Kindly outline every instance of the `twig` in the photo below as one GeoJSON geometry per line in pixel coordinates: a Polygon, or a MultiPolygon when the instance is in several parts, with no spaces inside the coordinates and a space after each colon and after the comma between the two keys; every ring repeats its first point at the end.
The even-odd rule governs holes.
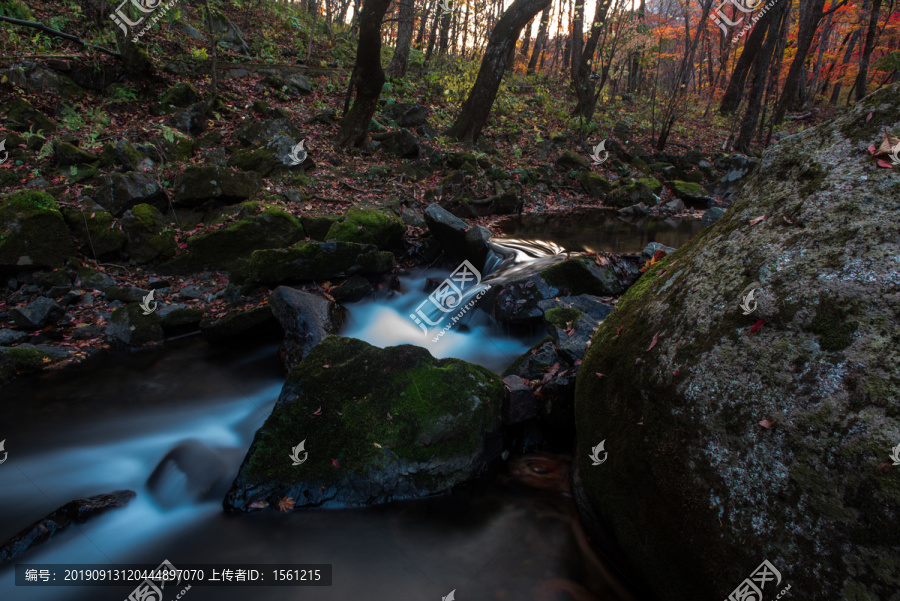
{"type": "Polygon", "coordinates": [[[0,15],[0,21],[5,21],[17,25],[34,28],[45,32],[77,43],[100,51],[121,59],[121,54],[100,46],[93,45],[84,41],[79,37],[53,29],[41,23],[23,20],[0,15]]]}

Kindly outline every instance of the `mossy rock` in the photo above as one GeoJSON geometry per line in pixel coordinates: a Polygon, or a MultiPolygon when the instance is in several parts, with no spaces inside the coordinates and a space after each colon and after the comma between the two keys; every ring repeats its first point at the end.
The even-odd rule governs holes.
{"type": "Polygon", "coordinates": [[[63,266],[67,259],[75,255],[75,245],[64,220],[53,197],[42,191],[22,191],[5,196],[0,202],[0,270],[10,270],[24,267],[37,268],[51,268],[63,266]]]}
{"type": "Polygon", "coordinates": [[[190,207],[196,207],[208,201],[214,201],[231,204],[244,201],[254,195],[260,187],[260,182],[257,176],[251,173],[235,172],[226,167],[210,166],[189,166],[175,182],[175,189],[174,202],[177,206],[190,207]]]}
{"type": "Polygon", "coordinates": [[[158,115],[174,113],[179,109],[186,108],[200,101],[201,96],[190,82],[185,82],[176,85],[166,91],[160,99],[160,103],[155,109],[154,114],[158,115]]]}
{"type": "Polygon", "coordinates": [[[653,206],[657,204],[657,200],[649,186],[639,181],[631,181],[625,180],[608,195],[604,200],[604,204],[615,207],[623,207],[632,206],[643,202],[646,205],[653,206]]]}
{"type": "Polygon", "coordinates": [[[164,337],[159,315],[155,312],[145,315],[139,304],[130,303],[113,311],[106,332],[107,337],[112,341],[127,347],[136,348],[149,345],[154,345],[162,341],[164,337]]]}
{"type": "Polygon", "coordinates": [[[588,171],[583,171],[579,176],[579,182],[583,190],[591,197],[597,199],[603,199],[610,193],[613,188],[612,184],[604,177],[598,174],[588,171]]]}
{"type": "Polygon", "coordinates": [[[619,294],[625,289],[618,279],[611,265],[601,266],[585,258],[571,258],[543,270],[540,274],[547,283],[559,289],[563,294],[572,295],[590,294],[596,296],[605,296],[619,294]]]}
{"type": "MultiPolygon", "coordinates": [[[[765,557],[791,586],[808,599],[891,599],[900,588],[900,540],[893,525],[900,514],[900,484],[888,454],[900,441],[900,361],[896,352],[900,319],[896,303],[900,180],[892,170],[875,168],[865,146],[877,142],[880,130],[900,131],[900,84],[891,84],[854,105],[836,118],[793,135],[769,147],[756,168],[731,197],[732,204],[721,219],[647,271],[625,294],[595,334],[578,374],[603,373],[606,377],[578,377],[575,414],[577,427],[575,496],[588,531],[614,538],[657,598],[667,601],[726,598],[765,557]],[[597,468],[584,463],[592,447],[604,439],[610,460],[597,468]],[[746,316],[740,302],[753,289],[757,308],[746,316]]],[[[778,590],[770,585],[763,594],[773,599],[778,590]]]]}
{"type": "Polygon", "coordinates": [[[114,217],[108,211],[63,208],[63,214],[71,230],[75,232],[82,241],[81,250],[84,255],[100,258],[120,253],[126,244],[127,236],[118,226],[114,217]]]}
{"type": "Polygon", "coordinates": [[[29,346],[17,346],[3,349],[3,354],[6,360],[19,372],[29,372],[38,371],[49,365],[59,360],[52,355],[40,349],[29,346]]]}
{"type": "Polygon", "coordinates": [[[176,250],[175,232],[158,209],[148,204],[138,204],[124,214],[122,220],[123,228],[127,236],[126,250],[129,254],[131,260],[138,263],[145,263],[158,259],[164,259],[174,257],[176,250]]]}
{"type": "Polygon", "coordinates": [[[397,262],[389,251],[380,251],[373,245],[331,241],[322,243],[302,241],[288,249],[272,250],[258,250],[251,253],[247,285],[266,284],[272,285],[331,278],[343,275],[366,274],[379,274],[391,270],[397,262]]]}
{"type": "Polygon", "coordinates": [[[481,475],[498,462],[500,451],[499,414],[504,392],[501,378],[486,369],[457,359],[435,360],[425,349],[409,345],[380,349],[358,340],[328,335],[290,373],[272,415],[260,429],[225,501],[226,511],[250,511],[264,502],[274,507],[284,496],[294,498],[297,508],[307,506],[341,507],[369,505],[436,494],[481,475]],[[304,440],[309,457],[301,466],[294,466],[289,456],[292,449],[304,440]]]}
{"type": "Polygon", "coordinates": [[[657,195],[661,193],[663,189],[662,185],[657,179],[653,178],[640,178],[635,180],[636,182],[645,186],[650,189],[653,193],[657,195]]]}
{"type": "Polygon", "coordinates": [[[352,242],[360,244],[372,244],[381,249],[395,249],[402,245],[402,238],[406,228],[398,217],[380,212],[374,209],[353,207],[349,210],[344,221],[334,223],[326,235],[326,240],[333,240],[343,242],[352,242]]]}
{"type": "Polygon", "coordinates": [[[56,132],[57,128],[56,124],[43,114],[32,106],[28,101],[23,98],[17,98],[8,104],[6,125],[11,129],[22,132],[33,131],[37,133],[42,131],[44,134],[56,132]]]}
{"type": "Polygon", "coordinates": [[[581,311],[573,308],[557,307],[544,312],[544,319],[551,324],[562,329],[566,327],[567,322],[575,322],[585,314],[581,311]]]}
{"type": "Polygon", "coordinates": [[[700,184],[692,182],[677,180],[667,182],[667,185],[672,191],[675,196],[683,200],[695,200],[702,199],[708,196],[708,192],[700,184]]]}
{"type": "Polygon", "coordinates": [[[187,252],[159,268],[163,271],[186,271],[230,269],[238,258],[247,258],[254,250],[287,247],[304,238],[303,228],[299,221],[288,212],[277,208],[267,208],[257,215],[236,222],[224,228],[193,236],[187,239],[187,252]]]}
{"type": "Polygon", "coordinates": [[[195,139],[188,135],[177,130],[173,130],[172,140],[171,141],[162,136],[158,140],[166,156],[170,161],[185,162],[189,160],[195,153],[197,145],[195,139]]]}
{"type": "Polygon", "coordinates": [[[263,177],[268,177],[277,172],[289,170],[290,165],[286,165],[273,149],[267,148],[244,149],[231,154],[227,161],[227,165],[246,171],[250,171],[258,173],[263,177]]]}
{"type": "Polygon", "coordinates": [[[54,144],[54,157],[60,166],[65,166],[89,164],[97,162],[99,157],[88,152],[70,143],[64,142],[59,142],[54,144]]]}
{"type": "Polygon", "coordinates": [[[170,311],[160,317],[160,324],[166,336],[173,336],[182,334],[197,330],[205,314],[202,309],[186,308],[179,308],[170,311]]]}
{"type": "Polygon", "coordinates": [[[591,161],[586,157],[571,150],[565,150],[557,160],[556,163],[557,168],[564,171],[574,170],[578,172],[587,171],[591,170],[591,161]]]}
{"type": "Polygon", "coordinates": [[[342,220],[344,216],[338,215],[304,215],[300,218],[305,232],[312,240],[325,241],[328,233],[333,224],[342,220]]]}

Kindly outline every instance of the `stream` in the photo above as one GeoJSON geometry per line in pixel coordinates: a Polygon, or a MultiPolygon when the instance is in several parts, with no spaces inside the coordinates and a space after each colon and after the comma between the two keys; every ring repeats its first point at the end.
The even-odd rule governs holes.
{"type": "MultiPolygon", "coordinates": [[[[6,439],[7,461],[0,466],[0,540],[4,540],[73,499],[127,488],[138,492],[130,503],[66,530],[0,568],[0,599],[15,601],[123,601],[135,586],[15,587],[13,564],[160,564],[165,558],[173,564],[333,564],[332,587],[193,586],[183,597],[189,600],[440,600],[452,590],[460,601],[485,600],[548,601],[622,598],[586,596],[582,584],[591,577],[571,517],[571,500],[558,491],[531,489],[505,473],[474,482],[441,497],[355,510],[263,511],[245,515],[224,515],[221,502],[255,434],[271,411],[284,380],[275,343],[227,350],[211,348],[198,336],[167,343],[163,350],[132,355],[108,354],[78,368],[21,378],[2,389],[0,439],[6,439]],[[159,488],[150,492],[146,481],[168,452],[187,441],[216,458],[209,475],[220,479],[214,495],[193,497],[184,474],[170,469],[159,488]]],[[[432,345],[408,316],[426,296],[426,279],[443,280],[449,270],[433,269],[401,277],[401,294],[387,294],[348,305],[350,317],[343,333],[382,347],[405,343],[424,345],[436,357],[458,357],[500,372],[546,333],[539,331],[508,331],[480,311],[471,311],[467,321],[432,345]]],[[[481,276],[484,285],[513,276],[520,267],[561,260],[563,249],[638,252],[651,240],[678,247],[699,229],[699,223],[656,224],[652,230],[610,218],[608,213],[563,224],[515,218],[499,225],[504,236],[481,276]]]]}

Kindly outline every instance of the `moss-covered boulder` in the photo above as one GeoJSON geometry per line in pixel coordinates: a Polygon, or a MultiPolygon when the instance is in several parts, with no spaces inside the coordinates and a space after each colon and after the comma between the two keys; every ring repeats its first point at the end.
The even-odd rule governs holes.
{"type": "Polygon", "coordinates": [[[174,256],[176,249],[175,233],[159,210],[149,204],[138,204],[124,214],[122,220],[123,228],[127,236],[126,250],[131,260],[138,263],[145,263],[158,259],[166,259],[174,256]]]}
{"type": "Polygon", "coordinates": [[[114,173],[101,177],[97,184],[93,199],[105,209],[115,216],[120,216],[127,210],[138,204],[154,204],[166,199],[165,194],[158,183],[142,172],[129,172],[127,173],[114,173]]]}
{"type": "Polygon", "coordinates": [[[267,145],[276,135],[281,134],[293,140],[300,140],[304,138],[303,134],[295,127],[287,116],[280,116],[277,118],[268,120],[261,122],[249,122],[235,130],[234,135],[243,145],[259,147],[267,145]]]}
{"type": "Polygon", "coordinates": [[[331,278],[343,275],[364,274],[380,274],[392,270],[396,263],[394,256],[388,251],[379,251],[374,245],[332,241],[323,243],[302,241],[287,249],[273,250],[257,250],[251,254],[246,285],[266,284],[273,285],[331,278]]]}
{"type": "Polygon", "coordinates": [[[69,227],[80,239],[82,253],[88,257],[95,256],[99,259],[120,253],[128,239],[125,232],[119,228],[112,214],[102,209],[89,210],[81,207],[77,209],[63,207],[62,212],[69,227]]]}
{"type": "Polygon", "coordinates": [[[328,336],[290,373],[273,412],[258,433],[223,504],[228,512],[251,511],[290,498],[296,508],[315,506],[333,507],[364,506],[437,494],[482,474],[499,460],[501,448],[499,416],[504,389],[500,377],[484,368],[455,359],[435,360],[425,349],[409,345],[380,349],[359,340],[328,336]],[[291,456],[302,460],[298,466],[291,456]]]}
{"type": "Polygon", "coordinates": [[[700,184],[686,181],[676,180],[665,183],[675,196],[680,199],[690,201],[706,201],[708,198],[708,192],[700,184]]]}
{"type": "Polygon", "coordinates": [[[55,132],[57,128],[56,124],[43,114],[32,106],[28,101],[23,98],[17,98],[8,104],[6,121],[5,125],[11,129],[22,132],[33,131],[37,133],[43,132],[45,134],[55,132]]]}
{"type": "Polygon", "coordinates": [[[84,150],[68,142],[58,142],[54,144],[53,156],[60,166],[66,166],[90,164],[98,161],[99,157],[84,150]]]}
{"type": "Polygon", "coordinates": [[[793,135],[770,147],[720,220],[651,269],[621,298],[616,311],[601,324],[582,365],[582,373],[606,376],[578,378],[576,401],[577,437],[575,495],[589,530],[600,531],[599,515],[654,593],[663,601],[719,600],[728,597],[766,558],[782,575],[781,587],[764,586],[762,598],[771,599],[788,583],[798,599],[894,599],[900,589],[900,540],[896,526],[900,508],[900,471],[888,455],[900,441],[900,313],[898,307],[900,181],[895,170],[874,168],[866,146],[879,142],[882,130],[900,131],[900,83],[873,93],[836,119],[793,135]],[[587,462],[592,447],[605,439],[610,459],[598,467],[587,462]],[[746,315],[740,304],[754,290],[751,313],[746,315]]]}
{"type": "Polygon", "coordinates": [[[303,215],[300,219],[307,236],[314,240],[321,241],[325,241],[328,233],[333,224],[342,220],[344,216],[336,215],[303,215]]]}
{"type": "Polygon", "coordinates": [[[286,211],[272,207],[264,210],[259,214],[236,222],[224,228],[193,236],[187,239],[188,250],[186,254],[180,256],[160,267],[161,271],[193,271],[205,269],[231,269],[238,258],[248,257],[253,250],[286,247],[305,237],[302,226],[295,217],[286,211]]]}
{"type": "Polygon", "coordinates": [[[0,270],[10,270],[16,268],[50,268],[62,266],[68,258],[75,254],[75,246],[62,214],[58,211],[55,199],[43,191],[22,191],[7,196],[0,200],[0,270]]]}
{"type": "Polygon", "coordinates": [[[190,208],[198,206],[208,201],[230,204],[243,201],[251,197],[260,187],[260,182],[257,176],[252,173],[236,172],[226,167],[212,166],[190,166],[179,176],[174,185],[175,189],[174,202],[177,206],[190,208]]]}
{"type": "Polygon", "coordinates": [[[482,199],[475,199],[462,196],[449,198],[440,202],[441,206],[458,217],[465,218],[474,218],[492,215],[505,215],[521,213],[524,203],[515,190],[509,190],[500,194],[482,199]]]}
{"type": "Polygon", "coordinates": [[[282,329],[269,306],[265,306],[244,310],[233,311],[217,319],[200,322],[200,329],[207,341],[216,345],[243,343],[277,338],[281,335],[282,329]]]}
{"type": "Polygon", "coordinates": [[[598,259],[583,257],[571,258],[543,270],[541,275],[547,283],[559,289],[563,294],[572,295],[588,294],[598,296],[616,295],[621,293],[639,277],[638,265],[616,255],[601,254],[598,259]]]}
{"type": "Polygon", "coordinates": [[[373,244],[381,249],[395,249],[401,245],[405,227],[398,217],[380,212],[374,209],[353,207],[349,210],[344,221],[334,223],[326,235],[326,240],[332,240],[344,242],[354,242],[360,244],[373,244]]]}
{"type": "Polygon", "coordinates": [[[603,199],[612,189],[612,185],[607,178],[595,173],[588,171],[583,171],[579,177],[579,183],[586,194],[592,198],[599,199],[603,199]]]}
{"type": "Polygon", "coordinates": [[[185,82],[176,85],[170,88],[161,96],[159,105],[152,107],[151,112],[157,116],[176,112],[180,109],[186,108],[197,103],[202,98],[192,84],[185,82]]]}
{"type": "Polygon", "coordinates": [[[113,311],[106,329],[106,336],[111,342],[131,348],[136,348],[155,345],[163,340],[164,334],[157,311],[146,315],[139,304],[128,304],[113,311]]]}
{"type": "Polygon", "coordinates": [[[566,150],[556,159],[556,166],[559,170],[566,171],[575,170],[579,172],[591,170],[591,161],[586,157],[571,150],[566,150]]]}
{"type": "Polygon", "coordinates": [[[635,181],[623,180],[604,200],[604,204],[614,207],[629,207],[641,203],[652,206],[657,204],[658,201],[651,188],[640,181],[635,181]]]}

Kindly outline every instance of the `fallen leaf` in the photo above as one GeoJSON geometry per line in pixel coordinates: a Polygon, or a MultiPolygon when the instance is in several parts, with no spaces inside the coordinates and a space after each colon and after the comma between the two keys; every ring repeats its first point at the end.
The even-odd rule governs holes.
{"type": "Polygon", "coordinates": [[[873,112],[871,112],[867,115],[866,120],[866,122],[870,122],[873,117],[873,112]]]}
{"type": "Polygon", "coordinates": [[[764,428],[769,428],[776,423],[776,419],[765,419],[759,422],[760,427],[761,426],[764,428]]]}
{"type": "Polygon", "coordinates": [[[641,358],[637,358],[635,361],[635,365],[640,365],[644,364],[644,360],[641,358]]]}
{"type": "Polygon", "coordinates": [[[880,167],[889,169],[893,168],[893,164],[886,161],[887,160],[881,159],[880,158],[876,160],[876,164],[880,167]]]}
{"type": "Polygon", "coordinates": [[[373,444],[375,448],[381,449],[383,448],[382,445],[381,445],[377,443],[373,443],[373,444]]]}
{"type": "Polygon", "coordinates": [[[760,330],[765,323],[763,319],[759,320],[754,324],[750,330],[750,333],[754,333],[760,330]]]}
{"type": "Polygon", "coordinates": [[[757,224],[764,220],[766,214],[762,214],[764,215],[755,218],[750,221],[748,224],[752,226],[757,224]]]}
{"type": "Polygon", "coordinates": [[[321,368],[326,369],[330,369],[331,366],[328,364],[326,364],[321,366],[323,367],[321,368]]]}
{"type": "Polygon", "coordinates": [[[887,131],[884,131],[882,141],[876,152],[874,154],[876,157],[891,156],[894,148],[900,145],[900,138],[889,135],[887,131]]]}
{"type": "Polygon", "coordinates": [[[261,509],[265,508],[269,506],[269,503],[265,501],[257,501],[248,506],[251,508],[257,509],[261,509]]]}
{"type": "Polygon", "coordinates": [[[596,375],[600,378],[606,377],[604,376],[606,375],[599,372],[596,372],[596,375]]]}
{"type": "Polygon", "coordinates": [[[292,497],[284,497],[279,501],[278,506],[279,510],[284,512],[288,512],[292,510],[295,504],[295,502],[292,497]]]}
{"type": "Polygon", "coordinates": [[[786,217],[784,216],[783,215],[783,219],[787,224],[792,225],[793,225],[793,222],[786,217]]]}
{"type": "Polygon", "coordinates": [[[339,468],[341,467],[336,459],[332,459],[332,464],[333,462],[334,467],[339,468]]]}
{"type": "Polygon", "coordinates": [[[581,359],[576,359],[574,363],[574,367],[575,365],[576,367],[581,365],[582,361],[581,359]]]}
{"type": "Polygon", "coordinates": [[[654,335],[651,343],[647,350],[648,351],[652,350],[656,345],[658,340],[658,333],[654,334],[654,335]]]}
{"type": "Polygon", "coordinates": [[[322,407],[321,406],[311,415],[321,415],[322,411],[322,407]]]}
{"type": "Polygon", "coordinates": [[[681,374],[680,373],[678,370],[674,370],[672,373],[673,376],[677,376],[681,374]]]}
{"type": "Polygon", "coordinates": [[[387,415],[387,419],[388,421],[392,421],[392,417],[390,413],[388,411],[387,415]]]}

